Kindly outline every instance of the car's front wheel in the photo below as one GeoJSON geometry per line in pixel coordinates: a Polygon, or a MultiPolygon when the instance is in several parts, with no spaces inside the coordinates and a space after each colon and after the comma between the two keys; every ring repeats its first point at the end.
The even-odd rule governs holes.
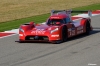
{"type": "Polygon", "coordinates": [[[61,31],[61,40],[57,40],[52,42],[52,43],[57,44],[59,44],[63,42],[66,42],[68,38],[67,35],[68,37],[67,32],[67,28],[68,27],[64,26],[61,31]]]}
{"type": "Polygon", "coordinates": [[[67,27],[65,25],[62,29],[62,41],[65,42],[66,42],[68,38],[67,31],[67,27]]]}

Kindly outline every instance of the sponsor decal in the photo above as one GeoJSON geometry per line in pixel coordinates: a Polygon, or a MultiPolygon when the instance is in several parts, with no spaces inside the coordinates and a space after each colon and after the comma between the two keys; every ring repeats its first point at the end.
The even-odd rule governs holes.
{"type": "Polygon", "coordinates": [[[82,30],[83,28],[83,26],[81,26],[76,29],[78,30],[82,30]]]}
{"type": "Polygon", "coordinates": [[[33,34],[43,34],[47,31],[44,31],[44,29],[38,29],[31,32],[33,34]]]}
{"type": "Polygon", "coordinates": [[[68,31],[71,31],[71,28],[69,28],[68,31]]]}
{"type": "Polygon", "coordinates": [[[59,35],[51,35],[51,37],[59,37],[59,35]]]}
{"type": "Polygon", "coordinates": [[[70,33],[71,36],[74,36],[75,34],[75,30],[72,30],[70,33]]]}
{"type": "Polygon", "coordinates": [[[77,34],[83,33],[83,30],[79,30],[78,32],[77,30],[77,34]]]}
{"type": "Polygon", "coordinates": [[[74,36],[75,34],[75,28],[69,28],[68,30],[70,34],[70,36],[74,36]]]}
{"type": "Polygon", "coordinates": [[[77,34],[83,33],[83,26],[81,26],[77,28],[77,34]]]}

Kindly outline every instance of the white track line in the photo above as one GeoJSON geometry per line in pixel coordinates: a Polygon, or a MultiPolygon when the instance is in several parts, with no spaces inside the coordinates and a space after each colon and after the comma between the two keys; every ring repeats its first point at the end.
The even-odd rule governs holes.
{"type": "Polygon", "coordinates": [[[19,34],[19,29],[11,29],[13,30],[5,31],[5,33],[14,33],[19,34]]]}
{"type": "Polygon", "coordinates": [[[0,36],[0,40],[2,38],[9,37],[14,35],[18,35],[16,34],[12,34],[10,35],[5,36],[1,37],[0,36]]]}

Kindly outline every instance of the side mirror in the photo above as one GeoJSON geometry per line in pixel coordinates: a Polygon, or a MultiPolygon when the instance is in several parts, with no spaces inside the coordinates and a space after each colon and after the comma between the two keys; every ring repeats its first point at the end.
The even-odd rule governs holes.
{"type": "Polygon", "coordinates": [[[30,25],[34,24],[34,22],[30,22],[30,25]]]}
{"type": "Polygon", "coordinates": [[[35,23],[34,22],[30,22],[30,26],[31,25],[35,26],[35,23]]]}
{"type": "Polygon", "coordinates": [[[56,25],[60,25],[61,23],[60,22],[56,22],[56,25]]]}

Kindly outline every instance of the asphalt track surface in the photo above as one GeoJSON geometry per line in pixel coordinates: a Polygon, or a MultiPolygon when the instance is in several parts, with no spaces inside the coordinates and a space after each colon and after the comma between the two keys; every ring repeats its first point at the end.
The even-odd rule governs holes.
{"type": "Polygon", "coordinates": [[[43,43],[18,43],[14,41],[18,40],[18,35],[10,36],[11,37],[1,38],[0,41],[0,66],[100,66],[100,16],[94,16],[96,17],[92,17],[92,25],[94,28],[92,32],[91,32],[89,36],[82,35],[80,36],[69,39],[68,41],[60,44],[43,43]]]}

